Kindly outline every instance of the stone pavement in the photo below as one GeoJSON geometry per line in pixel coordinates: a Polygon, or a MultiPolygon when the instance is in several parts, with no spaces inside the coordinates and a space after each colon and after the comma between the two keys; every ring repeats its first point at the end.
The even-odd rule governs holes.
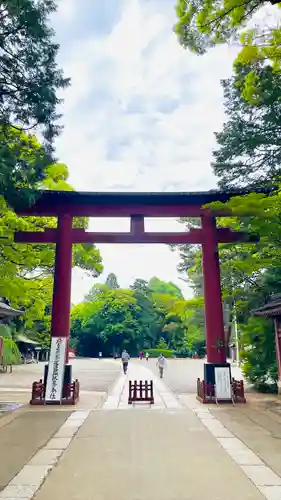
{"type": "Polygon", "coordinates": [[[180,408],[180,404],[172,393],[167,388],[165,385],[150,369],[143,365],[132,362],[131,361],[128,368],[127,375],[122,375],[118,380],[111,393],[108,397],[103,407],[105,410],[122,409],[146,409],[161,410],[166,408],[175,409],[180,408]],[[132,405],[128,405],[129,384],[129,380],[143,380],[153,381],[154,387],[154,405],[140,403],[132,405]]]}
{"type": "MultiPolygon", "coordinates": [[[[265,422],[254,422],[251,408],[246,422],[247,406],[240,407],[207,408],[197,402],[194,395],[175,397],[148,367],[132,362],[127,377],[121,375],[102,407],[94,409],[75,409],[71,415],[65,411],[37,411],[25,413],[36,415],[40,420],[48,414],[64,415],[61,425],[32,457],[28,459],[23,467],[0,492],[0,499],[43,500],[200,500],[281,500],[281,476],[278,468],[268,462],[266,456],[262,456],[263,451],[274,449],[276,460],[279,449],[274,441],[263,444],[266,433],[265,422]],[[141,405],[127,406],[127,388],[129,378],[155,380],[155,406],[141,405]],[[259,449],[255,448],[258,442],[258,432],[255,426],[259,428],[260,438],[259,449]],[[131,411],[123,411],[126,407],[131,411]]],[[[281,428],[281,422],[274,420],[272,427],[276,442],[281,428]]],[[[10,436],[6,443],[8,449],[10,436]]]]}

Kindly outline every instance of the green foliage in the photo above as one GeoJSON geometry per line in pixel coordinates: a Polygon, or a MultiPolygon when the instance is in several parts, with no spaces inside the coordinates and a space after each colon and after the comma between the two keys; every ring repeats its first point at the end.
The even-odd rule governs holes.
{"type": "Polygon", "coordinates": [[[0,125],[0,193],[11,206],[25,204],[27,204],[35,198],[36,194],[35,186],[45,177],[45,170],[50,160],[46,153],[34,136],[28,135],[18,130],[0,125]]]}
{"type": "Polygon", "coordinates": [[[256,387],[256,388],[264,391],[270,389],[277,392],[277,384],[278,374],[275,344],[275,335],[273,325],[273,321],[261,318],[250,318],[247,324],[241,326],[241,340],[246,347],[241,353],[241,357],[243,360],[243,371],[245,375],[256,387]]]}
{"type": "Polygon", "coordinates": [[[106,355],[111,355],[125,348],[133,355],[137,355],[139,351],[157,347],[164,349],[180,349],[184,347],[187,333],[187,324],[193,313],[194,305],[190,306],[188,302],[183,299],[178,287],[170,283],[161,282],[158,278],[153,278],[151,287],[159,291],[154,292],[144,280],[137,279],[128,291],[117,288],[110,288],[106,285],[95,285],[87,296],[84,302],[75,306],[72,311],[72,319],[71,334],[77,345],[78,353],[87,356],[94,356],[101,350],[106,355]],[[166,293],[167,289],[171,290],[171,294],[166,293]]]}
{"type": "Polygon", "coordinates": [[[146,295],[149,293],[148,282],[145,280],[137,278],[134,282],[130,287],[134,292],[138,292],[144,295],[146,295]]]}
{"type": "Polygon", "coordinates": [[[183,299],[183,295],[182,292],[178,286],[171,282],[164,282],[160,280],[156,277],[153,277],[149,280],[148,285],[148,289],[152,292],[160,294],[165,294],[176,298],[183,299]]]}
{"type": "Polygon", "coordinates": [[[182,46],[197,54],[201,55],[214,46],[239,40],[241,48],[233,68],[240,65],[251,66],[251,70],[246,74],[241,83],[241,91],[244,98],[252,105],[259,104],[261,91],[261,79],[257,71],[257,67],[263,66],[269,63],[275,73],[280,73],[281,43],[281,29],[277,20],[275,26],[265,26],[263,19],[260,23],[256,20],[254,28],[242,30],[258,9],[266,3],[261,0],[248,0],[242,4],[237,0],[221,0],[217,2],[210,0],[178,0],[176,6],[176,12],[178,19],[174,29],[182,46]]]}
{"type": "Polygon", "coordinates": [[[107,277],[105,283],[106,286],[110,289],[116,289],[120,288],[118,282],[117,277],[114,273],[110,273],[107,277]]]}
{"type": "Polygon", "coordinates": [[[5,366],[19,364],[21,359],[20,353],[16,343],[11,339],[7,338],[3,338],[3,347],[2,354],[0,362],[0,364],[5,366]]]}
{"type": "Polygon", "coordinates": [[[148,353],[151,358],[158,358],[162,353],[165,358],[172,358],[173,356],[173,351],[168,349],[161,349],[155,348],[157,349],[149,349],[145,352],[149,352],[148,353]]]}
{"type": "Polygon", "coordinates": [[[11,328],[7,325],[0,324],[0,340],[3,343],[1,352],[0,361],[0,365],[5,365],[3,366],[18,364],[20,363],[21,356],[18,348],[12,337],[12,333],[11,328]]]}
{"type": "Polygon", "coordinates": [[[179,20],[175,26],[175,31],[179,38],[180,44],[185,47],[198,54],[203,54],[210,48],[216,45],[228,42],[235,36],[237,32],[252,16],[255,11],[265,3],[260,0],[248,0],[242,4],[237,0],[220,0],[218,3],[210,0],[178,0],[176,6],[176,13],[179,20]]]}
{"type": "MultiPolygon", "coordinates": [[[[35,321],[40,322],[40,328],[45,324],[45,330],[49,328],[50,316],[50,308],[46,308],[52,303],[53,274],[54,268],[55,248],[54,244],[40,245],[14,244],[14,232],[19,230],[28,231],[39,231],[49,227],[56,227],[57,222],[55,218],[18,217],[9,207],[4,199],[0,197],[0,296],[9,300],[12,306],[18,309],[24,309],[26,313],[23,320],[29,329],[35,321]]],[[[100,252],[94,245],[82,244],[73,246],[73,265],[85,269],[94,276],[99,275],[103,270],[100,252]]],[[[65,189],[73,189],[67,183],[68,171],[67,166],[60,164],[51,164],[46,170],[46,177],[40,182],[39,186],[35,184],[35,188],[42,187],[65,189]]],[[[75,227],[87,227],[87,219],[79,218],[75,220],[75,227]]]]}
{"type": "Polygon", "coordinates": [[[69,80],[64,78],[61,70],[57,67],[56,60],[59,46],[53,42],[54,32],[50,27],[49,16],[56,10],[56,4],[51,0],[41,0],[37,3],[33,0],[5,0],[1,3],[0,18],[0,65],[1,69],[0,92],[0,123],[6,126],[15,125],[19,128],[29,130],[34,127],[41,127],[46,142],[50,143],[60,130],[56,123],[58,118],[56,107],[60,101],[55,93],[69,85],[69,80]]]}
{"type": "Polygon", "coordinates": [[[281,103],[280,96],[281,74],[275,73],[270,66],[264,67],[260,65],[255,68],[260,82],[259,104],[255,106],[250,106],[247,100],[243,97],[242,92],[243,81],[251,72],[251,67],[243,67],[240,63],[236,69],[236,76],[222,82],[224,93],[224,102],[227,115],[227,121],[223,126],[222,131],[216,134],[217,146],[213,154],[214,158],[212,165],[215,174],[219,180],[218,185],[223,188],[231,188],[244,187],[251,188],[271,186],[279,182],[281,177],[281,150],[280,145],[281,129],[280,125],[281,117],[281,103]]]}
{"type": "Polygon", "coordinates": [[[168,349],[168,346],[166,342],[163,338],[162,336],[161,338],[157,344],[156,347],[156,349],[161,350],[159,351],[163,350],[163,351],[168,349]]]}

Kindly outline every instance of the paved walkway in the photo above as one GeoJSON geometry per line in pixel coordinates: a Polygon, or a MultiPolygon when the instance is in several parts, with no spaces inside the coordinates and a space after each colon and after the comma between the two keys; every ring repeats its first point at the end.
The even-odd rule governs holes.
{"type": "MultiPolygon", "coordinates": [[[[98,409],[76,410],[70,415],[65,411],[57,411],[56,415],[65,415],[57,429],[39,451],[29,458],[24,467],[13,477],[0,493],[0,499],[69,500],[201,500],[205,498],[209,500],[281,500],[281,473],[263,457],[263,436],[261,432],[260,449],[255,449],[250,438],[247,443],[245,438],[262,425],[253,421],[251,426],[237,417],[248,410],[241,408],[207,408],[199,404],[193,395],[176,398],[158,378],[146,367],[131,362],[128,376],[121,375],[104,404],[98,409]],[[151,407],[144,405],[127,406],[127,391],[129,379],[153,379],[155,384],[155,405],[151,407]],[[126,407],[131,411],[123,411],[126,407]]],[[[281,429],[275,421],[274,432],[281,429]]],[[[39,416],[39,411],[26,413],[39,416]]],[[[42,408],[40,418],[47,415],[42,408]]]]}
{"type": "Polygon", "coordinates": [[[178,401],[161,380],[147,367],[131,362],[126,375],[121,376],[116,383],[112,392],[108,397],[103,407],[105,410],[122,409],[145,409],[162,410],[166,408],[173,409],[177,409],[181,407],[180,403],[178,401]],[[154,387],[154,405],[144,404],[146,403],[140,403],[132,405],[128,405],[129,384],[129,380],[143,380],[153,381],[154,387]]]}

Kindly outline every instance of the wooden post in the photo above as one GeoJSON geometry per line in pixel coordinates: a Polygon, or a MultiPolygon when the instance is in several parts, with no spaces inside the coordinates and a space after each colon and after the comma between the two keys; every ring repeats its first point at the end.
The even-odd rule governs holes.
{"type": "MultiPolygon", "coordinates": [[[[72,217],[66,214],[58,216],[57,242],[56,244],[55,267],[53,296],[52,311],[51,334],[52,337],[65,337],[69,340],[70,322],[71,296],[72,253],[72,217]]],[[[68,346],[66,352],[66,364],[68,361],[68,346]]]]}
{"type": "Polygon", "coordinates": [[[219,257],[218,252],[218,246],[216,238],[216,224],[215,219],[211,214],[207,213],[201,217],[203,234],[202,255],[202,261],[204,284],[205,318],[207,359],[208,363],[222,364],[226,362],[226,356],[224,332],[224,327],[222,301],[220,277],[219,257]]]}
{"type": "Polygon", "coordinates": [[[276,352],[277,361],[278,367],[278,383],[277,381],[278,389],[278,394],[281,395],[281,316],[277,316],[274,320],[275,328],[276,352]]]}

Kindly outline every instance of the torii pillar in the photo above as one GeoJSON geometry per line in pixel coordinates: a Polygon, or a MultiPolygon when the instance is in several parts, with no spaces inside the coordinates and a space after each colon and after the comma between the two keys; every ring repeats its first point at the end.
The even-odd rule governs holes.
{"type": "Polygon", "coordinates": [[[201,225],[203,234],[202,251],[202,261],[204,292],[204,302],[206,338],[207,362],[204,366],[204,378],[207,383],[215,383],[214,367],[222,367],[230,366],[226,361],[226,351],[222,300],[221,285],[220,266],[219,259],[216,220],[210,212],[206,212],[201,217],[201,225]]]}
{"type": "MultiPolygon", "coordinates": [[[[72,255],[72,216],[66,214],[58,215],[56,235],[55,265],[54,274],[53,296],[52,303],[51,332],[51,339],[56,338],[66,338],[66,344],[65,364],[63,382],[64,387],[68,386],[71,382],[72,378],[72,367],[68,362],[69,346],[70,324],[71,296],[72,255]]],[[[48,365],[45,366],[44,381],[46,386],[48,371],[48,365]]]]}

